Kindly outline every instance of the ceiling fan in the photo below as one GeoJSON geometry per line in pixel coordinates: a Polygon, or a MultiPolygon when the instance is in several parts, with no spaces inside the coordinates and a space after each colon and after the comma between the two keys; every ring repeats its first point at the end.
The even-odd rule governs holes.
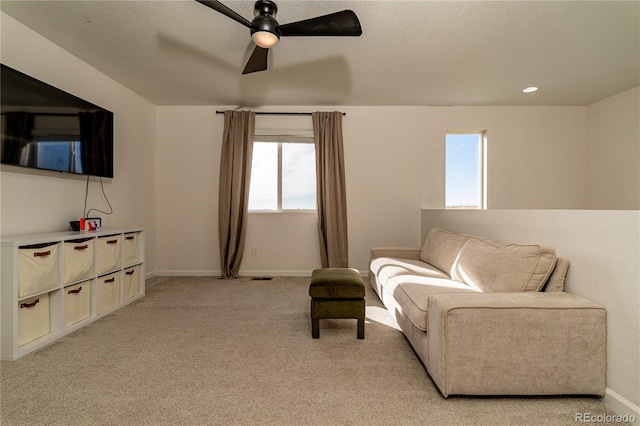
{"type": "Polygon", "coordinates": [[[345,10],[326,15],[281,25],[276,21],[277,5],[271,0],[257,0],[254,7],[254,17],[251,22],[217,0],[195,0],[198,2],[232,19],[249,28],[252,40],[256,46],[245,67],[242,74],[245,74],[267,70],[267,63],[268,49],[276,45],[281,37],[298,36],[360,36],[362,32],[359,20],[354,12],[350,10],[345,10]]]}

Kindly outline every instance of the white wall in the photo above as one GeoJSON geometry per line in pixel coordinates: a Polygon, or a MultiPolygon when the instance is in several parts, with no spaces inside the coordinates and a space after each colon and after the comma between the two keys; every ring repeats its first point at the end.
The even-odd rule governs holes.
{"type": "Polygon", "coordinates": [[[156,253],[157,271],[160,275],[173,273],[190,274],[219,275],[220,271],[218,240],[218,198],[220,151],[222,136],[221,118],[215,115],[215,107],[157,107],[156,168],[156,253]]]}
{"type": "MultiPolygon", "coordinates": [[[[582,107],[282,107],[255,109],[266,111],[307,111],[336,109],[346,112],[343,125],[348,201],[349,248],[350,266],[366,271],[370,247],[380,245],[415,245],[419,243],[419,212],[421,208],[442,208],[444,204],[444,136],[447,130],[487,130],[489,139],[489,207],[529,208],[533,207],[582,208],[585,203],[585,119],[586,109],[582,107]]],[[[159,273],[218,274],[220,269],[217,222],[217,197],[220,151],[223,128],[223,117],[214,113],[226,107],[202,107],[158,106],[157,111],[157,260],[159,273]]],[[[320,266],[315,215],[251,214],[249,220],[246,247],[241,274],[301,274],[320,266]],[[258,257],[251,256],[251,248],[258,248],[258,257]]],[[[299,131],[313,129],[309,116],[258,116],[255,128],[271,131],[281,129],[299,131]]]]}
{"type": "Polygon", "coordinates": [[[636,87],[590,105],[587,110],[587,209],[640,209],[640,87],[636,87]]]}
{"type": "Polygon", "coordinates": [[[473,211],[447,210],[422,210],[422,242],[426,237],[426,233],[433,227],[487,237],[506,243],[547,245],[555,247],[558,255],[567,259],[571,262],[566,281],[566,291],[580,295],[603,305],[607,311],[607,355],[608,359],[606,403],[621,414],[629,413],[639,417],[640,395],[640,271],[639,267],[640,251],[640,211],[552,210],[495,210],[473,211]]]}
{"type": "Polygon", "coordinates": [[[244,275],[261,276],[278,275],[304,276],[309,274],[312,270],[321,267],[318,232],[317,227],[317,214],[308,212],[293,212],[280,214],[266,213],[249,213],[247,237],[241,272],[244,275]],[[252,256],[252,248],[257,248],[257,257],[252,256]]]}
{"type": "MultiPolygon", "coordinates": [[[[220,161],[223,127],[223,115],[216,115],[216,107],[161,107],[157,107],[157,146],[156,169],[157,255],[158,275],[184,274],[203,275],[220,275],[220,255],[218,235],[218,197],[220,161]]],[[[252,213],[249,217],[241,275],[302,275],[320,266],[319,250],[315,214],[304,213],[273,214],[269,213],[252,213]],[[257,258],[251,255],[251,248],[259,249],[257,258]]],[[[311,117],[269,117],[257,116],[255,128],[264,130],[285,129],[290,131],[311,129],[311,117]]]]}
{"type": "Polygon", "coordinates": [[[428,170],[422,208],[444,208],[444,133],[451,130],[487,130],[487,155],[488,209],[527,209],[536,208],[577,209],[585,207],[586,195],[586,155],[585,151],[586,109],[582,107],[440,107],[427,109],[422,128],[429,147],[425,157],[428,170]]]}
{"type": "MultiPolygon", "coordinates": [[[[154,178],[155,106],[18,22],[2,12],[1,17],[1,60],[4,64],[114,112],[114,179],[104,179],[104,189],[115,212],[109,217],[101,214],[104,226],[116,228],[145,227],[146,231],[146,267],[148,272],[155,270],[154,178]]],[[[0,234],[4,236],[34,233],[56,232],[68,230],[69,221],[79,219],[83,214],[86,177],[45,171],[28,172],[16,167],[2,166],[0,174],[0,234]]],[[[88,207],[109,210],[101,195],[99,181],[93,177],[90,183],[88,207]]]]}

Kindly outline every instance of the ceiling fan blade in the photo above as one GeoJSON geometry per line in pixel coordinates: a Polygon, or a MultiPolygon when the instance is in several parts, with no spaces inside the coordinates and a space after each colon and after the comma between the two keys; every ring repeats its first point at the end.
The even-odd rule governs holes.
{"type": "Polygon", "coordinates": [[[216,0],[196,0],[197,2],[202,4],[236,21],[249,28],[251,28],[251,22],[246,19],[231,9],[220,2],[216,0]]]}
{"type": "Polygon", "coordinates": [[[286,24],[279,27],[282,36],[360,36],[362,32],[359,20],[354,12],[350,10],[346,10],[318,17],[286,24]]]}
{"type": "Polygon", "coordinates": [[[242,75],[255,72],[263,71],[267,69],[267,65],[268,49],[256,46],[247,63],[242,73],[242,75]]]}

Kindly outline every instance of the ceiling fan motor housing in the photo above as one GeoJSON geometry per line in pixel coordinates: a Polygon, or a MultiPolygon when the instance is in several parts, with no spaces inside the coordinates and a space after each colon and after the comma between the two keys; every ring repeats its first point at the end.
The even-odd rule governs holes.
{"type": "Polygon", "coordinates": [[[254,12],[255,17],[252,22],[250,32],[252,36],[255,32],[265,31],[274,34],[278,39],[281,37],[281,33],[279,29],[279,23],[275,18],[277,11],[277,6],[272,0],[260,0],[255,3],[254,12]]]}
{"type": "Polygon", "coordinates": [[[250,30],[252,36],[255,32],[264,31],[269,32],[276,35],[279,39],[281,35],[278,22],[273,17],[266,15],[261,15],[254,18],[252,22],[252,26],[250,30]]]}
{"type": "Polygon", "coordinates": [[[274,1],[268,0],[258,0],[254,6],[254,16],[263,15],[269,15],[275,17],[277,13],[277,6],[274,1]]]}

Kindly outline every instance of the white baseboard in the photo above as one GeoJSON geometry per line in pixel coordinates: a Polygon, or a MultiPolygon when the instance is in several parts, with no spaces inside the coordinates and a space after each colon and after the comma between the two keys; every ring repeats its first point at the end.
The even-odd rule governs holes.
{"type": "MultiPolygon", "coordinates": [[[[239,276],[270,276],[275,277],[279,276],[294,277],[310,277],[312,273],[312,270],[240,270],[239,276]]],[[[367,272],[359,271],[363,278],[367,278],[368,274],[367,272]]]]}
{"type": "MultiPolygon", "coordinates": [[[[310,277],[313,270],[239,270],[239,276],[258,277],[262,277],[266,276],[275,277],[279,276],[294,277],[310,277]]],[[[147,279],[156,276],[221,276],[221,270],[157,270],[152,273],[146,275],[147,279]]],[[[364,278],[368,278],[368,271],[360,271],[361,276],[364,278]]]]}
{"type": "MultiPolygon", "coordinates": [[[[239,276],[251,277],[278,276],[299,276],[306,277],[311,276],[312,271],[302,270],[279,270],[275,271],[271,270],[239,270],[239,276]]],[[[155,273],[156,276],[209,276],[216,277],[222,274],[220,270],[157,270],[155,273]]]]}
{"type": "Polygon", "coordinates": [[[602,400],[606,406],[614,411],[620,415],[627,415],[635,417],[636,421],[640,420],[640,407],[627,400],[615,392],[608,388],[607,388],[604,396],[602,400]]]}
{"type": "Polygon", "coordinates": [[[274,277],[280,276],[293,277],[310,277],[312,272],[311,270],[248,270],[239,270],[239,276],[261,277],[265,276],[274,277]]]}
{"type": "Polygon", "coordinates": [[[155,273],[156,276],[209,276],[216,277],[221,275],[221,270],[156,270],[155,273]]]}

